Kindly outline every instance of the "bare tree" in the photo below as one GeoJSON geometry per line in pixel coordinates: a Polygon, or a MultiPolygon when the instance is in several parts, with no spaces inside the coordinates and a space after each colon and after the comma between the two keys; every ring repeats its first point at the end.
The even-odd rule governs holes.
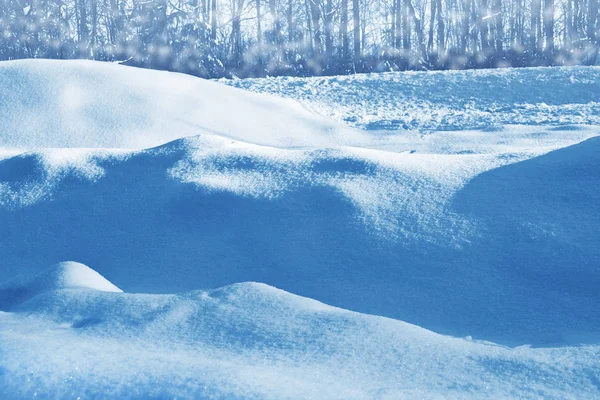
{"type": "Polygon", "coordinates": [[[545,46],[544,50],[550,54],[554,53],[554,15],[555,11],[554,4],[554,0],[545,0],[544,6],[543,19],[545,46]]]}
{"type": "Polygon", "coordinates": [[[357,63],[359,62],[361,55],[361,49],[360,26],[360,11],[359,0],[353,0],[353,30],[354,58],[354,62],[357,63]]]}

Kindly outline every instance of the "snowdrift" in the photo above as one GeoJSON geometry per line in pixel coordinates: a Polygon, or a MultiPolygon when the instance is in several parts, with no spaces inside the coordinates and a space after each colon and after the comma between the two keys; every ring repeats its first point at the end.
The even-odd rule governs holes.
{"type": "MultiPolygon", "coordinates": [[[[10,99],[0,105],[0,172],[0,396],[26,397],[38,392],[54,398],[101,392],[108,396],[254,398],[310,397],[329,398],[499,397],[592,398],[598,395],[600,308],[600,257],[598,225],[600,143],[597,126],[572,125],[569,93],[555,110],[565,117],[565,126],[506,125],[487,130],[446,131],[437,133],[358,131],[326,121],[292,101],[267,97],[184,76],[97,63],[35,61],[0,64],[0,93],[10,99]],[[78,89],[62,98],[57,94],[70,84],[78,89]],[[70,118],[62,114],[74,103],[70,118]]],[[[350,105],[369,77],[348,78],[346,100],[350,105]]],[[[560,73],[581,78],[583,69],[559,69],[560,73]]],[[[363,97],[368,108],[387,98],[363,97]]],[[[448,85],[455,84],[455,73],[448,73],[448,85]]]]}
{"type": "Polygon", "coordinates": [[[20,282],[16,279],[0,287],[0,310],[5,311],[10,310],[24,302],[50,291],[66,289],[86,289],[110,292],[121,292],[121,290],[108,281],[95,271],[80,263],[74,262],[60,262],[44,270],[31,279],[25,282],[20,282]]]}
{"type": "Polygon", "coordinates": [[[266,95],[254,94],[226,87],[217,83],[178,74],[123,67],[114,64],[83,61],[24,60],[0,63],[0,147],[24,149],[77,147],[106,148],[146,148],[156,146],[182,137],[208,132],[252,142],[284,146],[329,145],[339,140],[350,141],[361,136],[358,132],[333,124],[307,111],[295,102],[266,95]]]}
{"type": "Polygon", "coordinates": [[[176,141],[158,148],[130,154],[92,153],[87,155],[49,152],[23,154],[0,162],[0,202],[2,273],[9,277],[70,258],[90,265],[127,292],[169,293],[221,286],[242,281],[258,281],[347,309],[401,319],[445,334],[473,337],[512,345],[569,343],[572,335],[595,335],[600,325],[597,264],[600,259],[595,211],[599,199],[593,164],[597,163],[599,140],[593,139],[578,145],[477,175],[473,163],[491,164],[489,155],[372,154],[372,149],[361,157],[357,149],[317,150],[285,150],[246,144],[210,135],[176,141]]]}
{"type": "MultiPolygon", "coordinates": [[[[0,313],[0,394],[4,397],[25,397],[62,398],[100,394],[110,397],[260,398],[267,399],[316,397],[341,399],[439,397],[468,398],[476,394],[497,398],[566,397],[593,398],[597,393],[592,374],[597,366],[598,351],[592,348],[534,349],[523,347],[511,349],[464,339],[448,338],[399,321],[349,312],[257,283],[239,283],[210,291],[197,291],[176,295],[136,295],[57,287],[19,305],[20,313],[0,313]]],[[[98,278],[78,281],[88,286],[98,278]]],[[[84,266],[69,265],[68,269],[83,270],[84,266]]]]}

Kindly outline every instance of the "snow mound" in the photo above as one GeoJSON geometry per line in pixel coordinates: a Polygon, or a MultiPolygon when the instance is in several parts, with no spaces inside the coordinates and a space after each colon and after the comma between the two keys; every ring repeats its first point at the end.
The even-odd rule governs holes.
{"type": "Polygon", "coordinates": [[[214,82],[179,74],[125,67],[113,64],[88,61],[25,60],[0,63],[0,147],[26,149],[78,147],[101,148],[146,148],[155,146],[186,136],[211,133],[267,145],[280,146],[328,145],[351,142],[361,137],[360,133],[325,120],[308,111],[294,101],[239,90],[214,82]]]}
{"type": "Polygon", "coordinates": [[[165,295],[132,294],[77,290],[46,292],[41,300],[31,304],[22,312],[0,314],[0,396],[9,398],[38,397],[61,398],[100,394],[107,397],[164,398],[273,399],[336,398],[353,399],[376,398],[394,399],[411,398],[530,398],[561,399],[567,397],[590,400],[598,395],[595,377],[598,367],[598,346],[566,347],[559,349],[508,348],[466,339],[443,336],[403,322],[345,311],[259,283],[239,283],[214,290],[165,295]]]}
{"type": "Polygon", "coordinates": [[[85,265],[77,262],[70,261],[58,263],[44,270],[32,278],[24,282],[18,283],[14,281],[7,284],[0,288],[0,310],[10,308],[15,305],[44,293],[64,289],[87,289],[106,292],[122,292],[120,289],[107,280],[97,272],[85,265]]]}
{"type": "MultiPolygon", "coordinates": [[[[55,261],[71,258],[83,261],[128,292],[171,293],[248,281],[261,282],[346,309],[396,318],[446,334],[472,337],[510,345],[580,343],[579,335],[593,337],[599,328],[598,293],[590,289],[599,281],[593,265],[600,261],[594,211],[598,195],[592,172],[577,174],[578,170],[592,170],[598,156],[598,140],[591,139],[575,147],[549,151],[595,134],[592,130],[562,131],[537,129],[536,140],[529,139],[530,129],[503,134],[502,144],[481,146],[482,153],[442,153],[444,133],[413,142],[421,150],[413,153],[354,147],[282,149],[245,143],[213,135],[202,135],[173,142],[160,147],[121,155],[83,151],[29,153],[0,161],[0,237],[0,273],[9,278],[24,270],[34,272],[55,261]],[[521,208],[512,208],[509,195],[515,195],[521,208]],[[486,198],[494,187],[502,188],[502,193],[486,198]],[[497,175],[512,170],[516,172],[497,181],[497,175]],[[569,201],[549,195],[561,192],[569,201]],[[567,164],[562,162],[566,153],[573,153],[567,164]],[[569,277],[568,270],[584,272],[569,277]],[[548,188],[536,192],[547,181],[548,188]],[[546,176],[563,177],[551,181],[546,176]]],[[[462,148],[455,141],[461,135],[450,135],[453,150],[462,148]]]]}
{"type": "Polygon", "coordinates": [[[62,289],[89,289],[107,292],[121,292],[121,290],[103,277],[97,272],[85,265],[77,262],[68,261],[52,265],[48,270],[44,271],[30,282],[28,286],[39,292],[44,291],[62,289]]]}

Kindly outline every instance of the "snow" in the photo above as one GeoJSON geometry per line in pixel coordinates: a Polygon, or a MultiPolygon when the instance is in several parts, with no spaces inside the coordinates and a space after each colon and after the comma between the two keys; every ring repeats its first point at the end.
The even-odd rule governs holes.
{"type": "Polygon", "coordinates": [[[585,124],[598,125],[600,121],[600,83],[597,79],[600,67],[557,67],[553,68],[537,68],[390,73],[312,78],[291,78],[285,77],[266,79],[219,80],[223,83],[261,93],[271,93],[298,100],[307,107],[326,117],[370,130],[377,129],[399,129],[424,131],[476,129],[489,130],[508,124],[533,125],[568,125],[585,124]]]}
{"type": "Polygon", "coordinates": [[[122,292],[95,271],[80,263],[74,262],[61,262],[50,267],[46,270],[42,272],[29,281],[21,284],[28,289],[34,289],[33,293],[38,294],[45,291],[74,288],[84,288],[109,292],[122,292]]]}
{"type": "Polygon", "coordinates": [[[0,147],[26,149],[77,147],[100,148],[125,148],[140,149],[156,146],[186,136],[209,133],[261,144],[286,146],[329,145],[341,140],[349,142],[360,139],[362,133],[338,125],[312,114],[295,102],[266,95],[259,95],[224,87],[217,83],[181,74],[143,70],[107,63],[80,61],[25,60],[0,63],[0,135],[2,142],[0,147]]]}
{"type": "Polygon", "coordinates": [[[37,61],[0,63],[0,93],[12,95],[0,107],[0,237],[0,397],[85,398],[89,397],[314,398],[597,398],[600,394],[600,314],[599,183],[600,138],[592,106],[600,69],[571,68],[437,73],[421,82],[413,72],[350,77],[248,81],[251,88],[294,98],[283,100],[185,76],[92,62],[37,61]],[[427,114],[441,102],[447,90],[449,107],[478,95],[489,104],[520,100],[503,98],[509,90],[533,111],[485,129],[470,120],[414,130],[381,130],[390,114],[382,115],[376,130],[357,130],[323,118],[340,104],[357,107],[356,127],[366,127],[363,110],[397,113],[413,107],[427,114]],[[318,88],[309,105],[300,90],[291,94],[281,84],[318,88]],[[425,85],[406,96],[406,88],[391,81],[425,85]],[[464,74],[474,74],[473,92],[468,92],[464,74]],[[366,94],[364,87],[382,87],[388,92],[366,94]],[[523,95],[515,83],[538,92],[523,95]],[[427,85],[441,85],[439,93],[422,89],[427,85]],[[71,119],[60,114],[75,107],[71,119]],[[482,96],[484,85],[495,89],[482,96]]]}
{"type": "Polygon", "coordinates": [[[0,304],[0,309],[4,310],[10,309],[26,300],[31,300],[44,293],[64,289],[88,289],[107,292],[121,292],[121,290],[108,281],[95,271],[80,263],[74,262],[61,262],[50,267],[28,280],[23,281],[23,277],[11,281],[0,288],[0,299],[4,300],[0,304]]]}
{"type": "Polygon", "coordinates": [[[33,304],[24,304],[28,313],[1,313],[0,338],[3,352],[0,394],[24,397],[87,397],[98,393],[111,397],[308,398],[464,398],[487,396],[497,398],[592,398],[598,394],[594,376],[597,366],[598,348],[589,346],[556,349],[508,348],[466,339],[445,337],[403,322],[341,310],[258,283],[241,283],[214,290],[190,292],[178,295],[138,295],[77,290],[47,292],[33,304]]]}

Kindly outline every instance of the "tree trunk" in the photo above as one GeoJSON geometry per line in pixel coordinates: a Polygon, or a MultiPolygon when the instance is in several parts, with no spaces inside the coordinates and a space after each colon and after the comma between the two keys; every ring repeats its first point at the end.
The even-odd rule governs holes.
{"type": "Polygon", "coordinates": [[[79,58],[87,58],[88,55],[87,52],[89,44],[89,32],[87,22],[87,6],[85,0],[77,0],[76,4],[79,11],[79,22],[78,26],[79,46],[79,58]]]}
{"type": "Polygon", "coordinates": [[[316,63],[320,63],[321,59],[322,43],[320,17],[320,0],[309,0],[312,22],[314,38],[314,55],[316,63]]]}
{"type": "Polygon", "coordinates": [[[354,29],[354,62],[357,63],[360,59],[361,54],[360,47],[360,12],[358,0],[352,0],[352,22],[354,29]]]}
{"type": "Polygon", "coordinates": [[[288,22],[288,44],[292,44],[294,41],[294,35],[293,14],[293,0],[288,0],[288,9],[287,16],[288,22]]]}
{"type": "Polygon", "coordinates": [[[524,29],[525,31],[524,16],[524,8],[523,0],[517,0],[516,11],[516,15],[517,23],[515,27],[515,40],[520,49],[525,46],[525,39],[524,41],[525,34],[524,29]]]}
{"type": "Polygon", "coordinates": [[[410,32],[409,13],[408,0],[404,0],[402,10],[402,47],[406,56],[410,49],[410,32]]]}
{"type": "Polygon", "coordinates": [[[341,4],[340,27],[340,36],[342,47],[342,61],[347,62],[349,58],[349,52],[348,29],[348,0],[342,0],[341,4]]]}
{"type": "Polygon", "coordinates": [[[273,16],[274,25],[274,29],[275,43],[279,46],[281,46],[283,42],[282,31],[282,23],[278,9],[279,9],[277,0],[270,0],[269,3],[271,15],[273,16]]]}
{"type": "Polygon", "coordinates": [[[554,0],[545,0],[543,18],[544,31],[545,41],[545,51],[549,54],[554,54],[554,15],[555,11],[554,4],[554,0]]]}
{"type": "Polygon", "coordinates": [[[585,31],[581,22],[580,13],[581,15],[581,7],[580,0],[573,0],[573,31],[574,35],[573,39],[578,41],[581,37],[581,33],[585,31]]]}
{"type": "Polygon", "coordinates": [[[333,41],[332,37],[333,19],[333,0],[327,0],[326,6],[326,10],[324,18],[325,44],[325,62],[329,63],[332,57],[333,53],[333,41]]]}
{"type": "Polygon", "coordinates": [[[314,48],[313,35],[312,13],[311,8],[311,0],[305,0],[305,5],[306,9],[305,13],[306,17],[306,28],[309,34],[303,36],[305,39],[305,45],[308,45],[309,50],[312,54],[314,48]]]}
{"type": "Polygon", "coordinates": [[[492,0],[494,1],[492,9],[493,19],[494,17],[495,48],[496,52],[501,53],[503,52],[504,32],[502,13],[502,5],[501,0],[492,0]]]}
{"type": "Polygon", "coordinates": [[[460,34],[461,38],[460,54],[465,55],[467,54],[467,50],[469,39],[470,22],[469,17],[470,14],[469,9],[469,2],[467,1],[463,3],[461,30],[460,34]]]}
{"type": "Polygon", "coordinates": [[[98,14],[98,7],[97,0],[91,0],[91,10],[92,16],[91,14],[92,22],[91,44],[92,56],[94,55],[96,44],[97,36],[98,14]]]}
{"type": "Polygon", "coordinates": [[[353,0],[353,28],[354,50],[354,59],[355,63],[359,61],[361,56],[360,25],[359,1],[360,0],[353,0]]]}
{"type": "Polygon", "coordinates": [[[589,8],[588,24],[587,29],[587,34],[589,41],[593,44],[597,44],[596,22],[597,20],[599,7],[598,6],[598,0],[589,0],[588,8],[589,8]]]}
{"type": "Polygon", "coordinates": [[[435,0],[431,0],[430,7],[430,20],[429,31],[427,49],[430,53],[433,49],[434,39],[434,35],[435,23],[436,13],[437,1],[435,0]]]}
{"type": "Polygon", "coordinates": [[[263,50],[263,42],[262,25],[261,4],[261,0],[256,0],[256,5],[257,27],[257,58],[259,75],[262,76],[262,72],[263,68],[262,66],[263,50]]]}
{"type": "Polygon", "coordinates": [[[445,52],[445,28],[444,17],[442,11],[442,0],[437,0],[437,36],[438,40],[437,47],[439,53],[445,52]]]}
{"type": "Polygon", "coordinates": [[[417,37],[419,54],[420,54],[422,60],[425,60],[426,56],[426,52],[424,39],[422,26],[421,23],[421,19],[417,15],[415,11],[411,0],[407,0],[407,4],[409,13],[415,25],[415,30],[417,37]]]}
{"type": "Polygon", "coordinates": [[[242,56],[241,29],[241,15],[243,10],[244,0],[234,0],[232,3],[233,8],[232,11],[232,27],[231,36],[232,56],[235,66],[239,66],[242,56]]]}
{"type": "Polygon", "coordinates": [[[531,9],[530,46],[533,52],[537,52],[540,48],[540,42],[539,33],[540,27],[541,0],[531,0],[531,9]]]}
{"type": "Polygon", "coordinates": [[[210,37],[211,41],[211,45],[213,48],[216,47],[217,37],[217,4],[216,0],[212,0],[211,5],[211,35],[210,37]]]}
{"type": "Polygon", "coordinates": [[[566,0],[565,7],[565,20],[564,41],[564,45],[567,50],[571,49],[571,44],[573,40],[573,9],[572,0],[566,0]]]}
{"type": "Polygon", "coordinates": [[[489,22],[490,22],[488,17],[489,11],[489,7],[488,0],[481,0],[481,8],[479,12],[479,19],[481,26],[480,33],[481,31],[481,47],[483,52],[486,57],[491,54],[492,50],[492,45],[490,35],[489,22]]]}

